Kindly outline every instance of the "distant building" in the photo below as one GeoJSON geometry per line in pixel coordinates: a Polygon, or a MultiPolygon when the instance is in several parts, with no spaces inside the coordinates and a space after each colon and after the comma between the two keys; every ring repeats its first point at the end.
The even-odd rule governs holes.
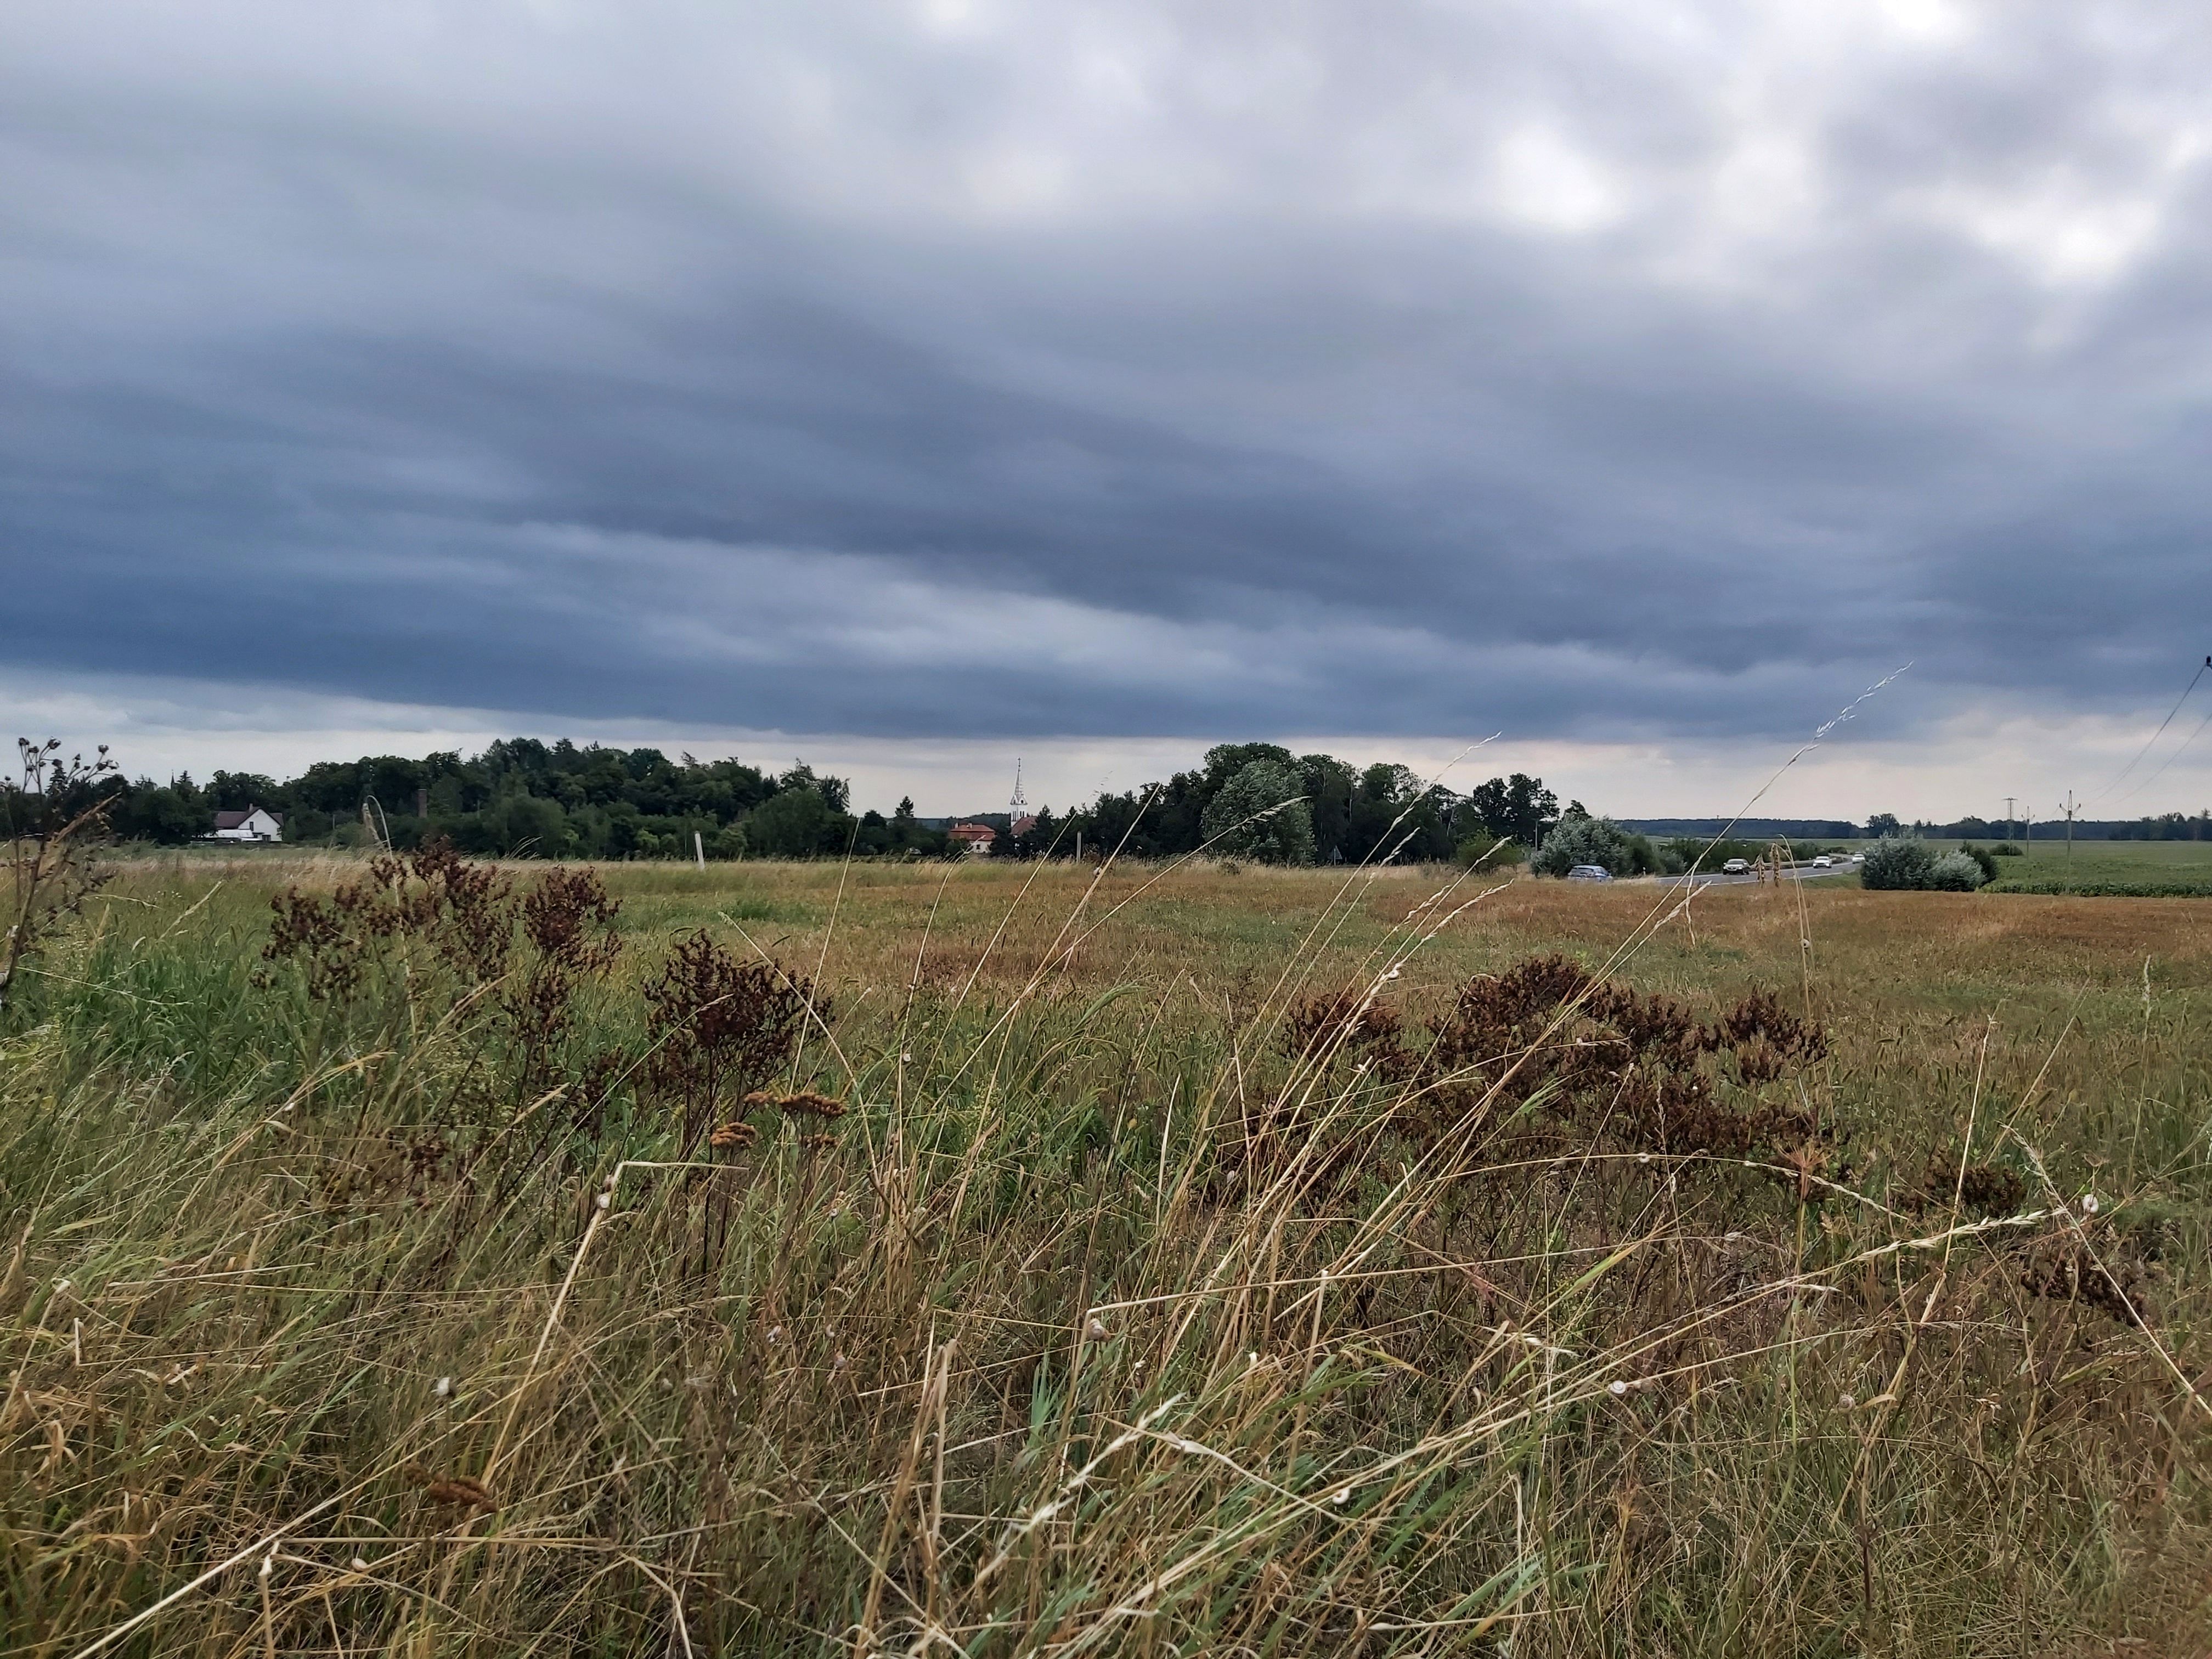
{"type": "Polygon", "coordinates": [[[273,842],[282,841],[282,821],[277,816],[254,805],[244,811],[221,811],[216,814],[214,832],[208,839],[238,842],[273,842]]]}
{"type": "Polygon", "coordinates": [[[950,842],[963,848],[965,856],[990,856],[997,832],[994,827],[987,823],[960,822],[953,823],[946,833],[950,842]]]}
{"type": "Polygon", "coordinates": [[[1034,828],[1036,821],[1036,817],[1024,811],[1011,819],[1009,833],[1018,838],[1026,835],[1034,828]]]}

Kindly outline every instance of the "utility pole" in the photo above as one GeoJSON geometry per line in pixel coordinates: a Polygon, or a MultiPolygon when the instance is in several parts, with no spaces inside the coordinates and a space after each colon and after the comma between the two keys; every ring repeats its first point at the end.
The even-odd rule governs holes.
{"type": "Polygon", "coordinates": [[[2015,797],[2007,796],[2007,840],[2011,840],[2015,817],[2014,807],[2015,797]]]}
{"type": "Polygon", "coordinates": [[[2074,837],[2074,827],[2075,818],[2079,805],[2074,799],[2073,792],[2069,789],[2067,799],[2063,805],[2067,823],[2067,857],[2070,864],[2074,837]]]}

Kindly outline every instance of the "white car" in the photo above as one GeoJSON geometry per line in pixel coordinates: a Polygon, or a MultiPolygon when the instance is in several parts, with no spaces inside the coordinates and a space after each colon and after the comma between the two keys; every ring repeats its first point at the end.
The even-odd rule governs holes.
{"type": "Polygon", "coordinates": [[[1741,858],[1735,858],[1726,861],[1722,867],[1722,874],[1736,875],[1749,873],[1751,867],[1749,861],[1741,858]]]}
{"type": "Polygon", "coordinates": [[[1828,855],[1818,855],[1812,861],[1813,866],[1818,868],[1832,868],[1835,860],[1828,855]]]}
{"type": "Polygon", "coordinates": [[[1565,879],[1583,881],[1608,882],[1613,879],[1609,872],[1602,866],[1592,865],[1583,865],[1571,867],[1566,873],[1565,879]]]}

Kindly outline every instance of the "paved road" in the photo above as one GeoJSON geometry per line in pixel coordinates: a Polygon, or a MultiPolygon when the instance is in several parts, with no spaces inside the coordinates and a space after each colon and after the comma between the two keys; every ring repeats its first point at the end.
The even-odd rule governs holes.
{"type": "MultiPolygon", "coordinates": [[[[1685,884],[1700,888],[1709,885],[1755,885],[1761,878],[1756,872],[1736,875],[1712,872],[1687,876],[1638,878],[1671,886],[1685,884]]],[[[1847,875],[1859,866],[1820,868],[1808,864],[1783,866],[1784,878],[1802,881],[1847,875]]]]}

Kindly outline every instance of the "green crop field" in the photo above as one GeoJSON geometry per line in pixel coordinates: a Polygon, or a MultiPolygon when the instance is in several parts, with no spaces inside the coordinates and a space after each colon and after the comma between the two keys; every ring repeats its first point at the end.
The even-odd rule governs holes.
{"type": "Polygon", "coordinates": [[[2077,842],[2069,854],[2063,843],[2037,841],[2022,858],[2002,860],[1994,891],[2064,893],[2103,896],[2212,896],[2212,843],[2192,842],[2077,842]]]}
{"type": "Polygon", "coordinates": [[[0,1326],[9,1342],[0,1448],[0,1618],[9,1652],[147,1654],[2184,1655],[2210,1643],[2212,932],[2190,902],[1767,888],[1583,887],[1452,872],[959,865],[485,866],[276,856],[131,862],[31,960],[0,1030],[0,1326]]]}

